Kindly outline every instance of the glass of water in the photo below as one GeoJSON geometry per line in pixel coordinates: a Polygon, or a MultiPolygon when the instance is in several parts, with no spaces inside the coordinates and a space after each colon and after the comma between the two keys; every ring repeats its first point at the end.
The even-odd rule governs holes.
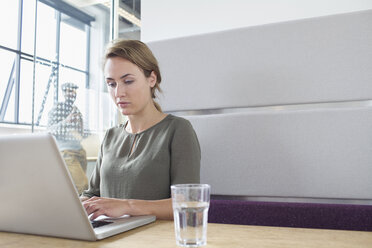
{"type": "Polygon", "coordinates": [[[210,200],[210,186],[207,184],[177,184],[171,186],[171,190],[173,207],[176,241],[177,245],[185,247],[196,247],[206,245],[207,241],[207,232],[208,212],[210,200]]]}

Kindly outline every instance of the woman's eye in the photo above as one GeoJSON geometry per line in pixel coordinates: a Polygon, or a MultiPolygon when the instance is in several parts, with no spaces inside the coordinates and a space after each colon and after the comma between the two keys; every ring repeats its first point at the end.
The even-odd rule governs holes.
{"type": "Polygon", "coordinates": [[[134,80],[125,80],[124,83],[126,84],[130,84],[134,82],[134,80]]]}
{"type": "Polygon", "coordinates": [[[111,88],[115,88],[116,86],[116,82],[107,82],[107,86],[111,88]]]}

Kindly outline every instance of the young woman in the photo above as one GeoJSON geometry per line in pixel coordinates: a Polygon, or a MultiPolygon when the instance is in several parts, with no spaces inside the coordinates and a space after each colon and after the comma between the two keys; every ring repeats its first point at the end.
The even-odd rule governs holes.
{"type": "Polygon", "coordinates": [[[160,107],[154,100],[156,96],[156,91],[160,91],[161,76],[157,61],[150,50],[144,43],[134,40],[118,40],[111,43],[106,50],[104,65],[104,71],[107,87],[114,102],[122,114],[127,116],[128,120],[125,124],[109,129],[104,138],[95,168],[90,180],[89,189],[83,192],[81,199],[88,214],[92,214],[91,219],[94,219],[100,215],[106,215],[112,217],[118,217],[125,214],[134,215],[154,215],[159,219],[172,219],[172,205],[170,197],[170,185],[184,183],[200,183],[200,149],[197,137],[189,121],[173,115],[163,113],[160,107]]]}

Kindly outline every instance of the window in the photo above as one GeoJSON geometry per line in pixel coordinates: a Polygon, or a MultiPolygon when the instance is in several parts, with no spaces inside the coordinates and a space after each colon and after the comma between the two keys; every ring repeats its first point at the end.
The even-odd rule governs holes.
{"type": "MultiPolygon", "coordinates": [[[[86,186],[83,173],[90,175],[98,152],[100,140],[103,136],[105,129],[117,124],[117,113],[116,108],[107,91],[101,66],[101,57],[108,42],[110,30],[110,8],[102,2],[98,1],[62,0],[3,0],[0,10],[0,29],[3,35],[0,36],[0,128],[10,129],[11,133],[18,132],[19,127],[33,131],[42,131],[47,130],[54,135],[61,153],[69,168],[75,168],[70,171],[73,179],[79,191],[86,186]],[[65,2],[68,2],[80,5],[75,7],[65,2]]],[[[134,30],[124,29],[123,33],[131,33],[133,37],[139,39],[139,29],[134,30]]]]}
{"type": "Polygon", "coordinates": [[[36,4],[36,0],[5,0],[0,11],[0,29],[8,35],[2,35],[0,39],[0,64],[2,73],[0,73],[0,122],[10,124],[32,126],[43,129],[48,126],[48,114],[58,102],[64,101],[64,95],[61,86],[66,83],[72,83],[78,87],[75,104],[82,114],[84,121],[84,129],[87,133],[101,131],[114,124],[115,117],[115,109],[109,101],[102,82],[102,74],[99,61],[100,58],[96,55],[92,64],[90,55],[93,48],[95,53],[102,54],[104,47],[108,40],[106,27],[108,26],[108,11],[98,7],[90,7],[89,11],[99,18],[100,24],[95,26],[96,20],[90,15],[60,0],[39,0],[36,4]]]}
{"type": "Polygon", "coordinates": [[[2,3],[2,7],[0,9],[0,25],[2,34],[0,38],[0,44],[7,47],[14,49],[18,48],[17,47],[17,41],[18,19],[19,5],[18,1],[9,1],[9,0],[5,3],[2,3]]]}

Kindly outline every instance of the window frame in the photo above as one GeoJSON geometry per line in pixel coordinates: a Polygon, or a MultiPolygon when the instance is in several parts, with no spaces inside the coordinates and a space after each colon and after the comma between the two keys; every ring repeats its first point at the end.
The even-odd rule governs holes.
{"type": "MultiPolygon", "coordinates": [[[[10,75],[3,99],[0,99],[0,123],[31,126],[38,125],[38,123],[34,123],[35,116],[30,122],[20,123],[19,119],[20,85],[21,61],[24,59],[37,63],[49,66],[57,66],[57,72],[59,71],[59,67],[63,67],[80,72],[85,74],[85,87],[87,90],[90,86],[90,62],[89,64],[90,56],[91,22],[95,21],[95,18],[60,0],[35,0],[36,5],[40,2],[47,5],[55,10],[57,15],[56,52],[56,61],[52,61],[38,56],[35,59],[33,54],[29,54],[22,51],[22,32],[23,4],[24,0],[18,0],[18,20],[17,41],[17,45],[16,49],[0,45],[0,49],[14,53],[15,57],[10,75]],[[86,47],[85,70],[84,70],[60,63],[59,58],[60,51],[59,50],[60,33],[61,15],[64,14],[84,24],[85,30],[84,30],[86,37],[86,47]],[[4,119],[9,106],[10,99],[14,90],[14,121],[5,121],[4,119]]],[[[37,6],[33,17],[37,16],[37,6]]],[[[59,76],[57,76],[57,91],[59,86],[58,82],[59,76]]],[[[56,92],[56,96],[58,101],[58,92],[56,92]]],[[[34,110],[34,106],[32,106],[33,112],[34,110]]]]}

